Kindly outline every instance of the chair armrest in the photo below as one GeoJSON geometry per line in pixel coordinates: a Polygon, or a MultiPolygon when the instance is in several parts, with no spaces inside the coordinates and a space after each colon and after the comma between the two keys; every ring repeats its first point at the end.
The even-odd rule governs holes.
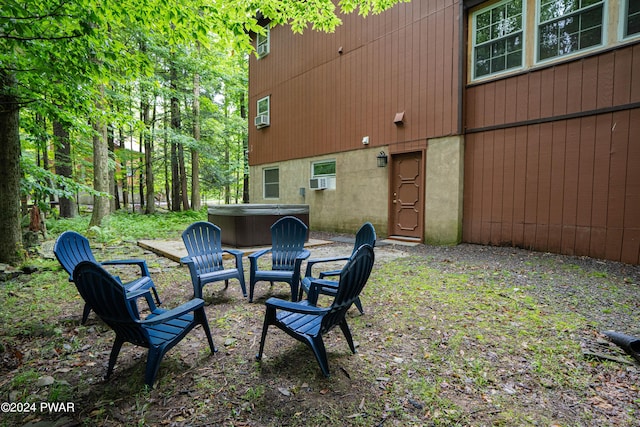
{"type": "Polygon", "coordinates": [[[331,280],[321,279],[316,279],[314,278],[311,282],[312,284],[321,288],[328,288],[337,289],[339,285],[339,282],[331,280]]]}
{"type": "Polygon", "coordinates": [[[144,297],[151,312],[157,308],[157,307],[154,301],[153,297],[151,293],[151,288],[147,288],[145,289],[141,288],[130,292],[126,292],[126,298],[129,302],[137,299],[141,297],[144,297]]]}
{"type": "Polygon", "coordinates": [[[99,264],[104,266],[109,265],[138,265],[140,268],[142,276],[151,276],[149,271],[145,260],[139,259],[127,259],[123,260],[114,260],[104,261],[99,264]]]}
{"type": "Polygon", "coordinates": [[[303,249],[296,257],[296,261],[300,261],[304,260],[310,257],[311,254],[309,250],[305,249],[303,249]]]}
{"type": "Polygon", "coordinates": [[[322,279],[318,279],[312,278],[309,282],[309,289],[307,293],[309,302],[316,306],[318,298],[321,293],[322,293],[322,289],[328,288],[334,290],[334,291],[338,289],[339,283],[334,281],[322,279]]]}
{"type": "Polygon", "coordinates": [[[196,266],[195,262],[191,256],[185,256],[180,259],[181,264],[187,266],[189,270],[191,280],[194,291],[194,297],[202,297],[202,287],[200,283],[200,278],[196,266]]]}
{"type": "Polygon", "coordinates": [[[240,250],[232,249],[223,249],[222,252],[224,252],[228,253],[237,257],[240,256],[240,257],[244,255],[244,252],[240,250]]]}
{"type": "MultiPolygon", "coordinates": [[[[300,273],[302,261],[306,259],[310,256],[310,252],[304,248],[296,257],[294,263],[294,269],[293,271],[292,282],[296,284],[296,290],[300,280],[300,273]]],[[[297,291],[296,291],[294,297],[295,299],[297,296],[297,291]]]]}
{"type": "Polygon", "coordinates": [[[270,248],[266,248],[268,249],[263,249],[255,252],[249,255],[248,258],[251,259],[255,259],[259,258],[259,257],[271,252],[272,249],[270,248]]]}
{"type": "Polygon", "coordinates": [[[334,270],[330,271],[322,271],[319,273],[319,277],[323,279],[327,277],[330,277],[341,276],[342,271],[340,270],[334,270]]]}
{"type": "Polygon", "coordinates": [[[200,308],[204,307],[204,300],[199,298],[195,298],[173,309],[166,311],[159,315],[155,316],[150,319],[146,319],[140,323],[146,325],[153,325],[166,322],[166,321],[174,319],[200,308]]]}
{"type": "Polygon", "coordinates": [[[321,286],[317,281],[313,280],[312,279],[309,283],[309,288],[307,292],[307,298],[308,302],[314,306],[318,305],[317,304],[317,302],[320,292],[319,293],[321,286]]]}
{"type": "Polygon", "coordinates": [[[345,261],[349,260],[350,257],[346,256],[342,257],[335,257],[317,258],[308,260],[306,269],[305,276],[308,277],[312,276],[312,269],[315,264],[325,263],[330,262],[345,261]]]}
{"type": "Polygon", "coordinates": [[[268,249],[263,249],[255,252],[249,255],[248,258],[250,262],[250,269],[252,275],[257,269],[258,271],[258,258],[266,254],[271,253],[272,249],[270,248],[266,248],[268,249]]]}
{"type": "Polygon", "coordinates": [[[227,253],[233,255],[235,258],[236,268],[240,271],[238,272],[242,273],[242,257],[244,256],[244,252],[240,250],[230,249],[223,249],[222,251],[223,253],[227,253]]]}
{"type": "Polygon", "coordinates": [[[151,296],[151,293],[150,289],[140,289],[133,291],[124,293],[127,300],[133,300],[138,298],[144,296],[144,297],[151,296]]]}
{"type": "Polygon", "coordinates": [[[346,261],[350,259],[350,257],[348,256],[345,256],[341,257],[336,257],[316,258],[312,259],[307,262],[312,263],[314,263],[312,264],[318,263],[336,261],[346,261]]]}
{"type": "Polygon", "coordinates": [[[305,305],[298,302],[293,302],[273,297],[270,297],[265,303],[267,309],[280,309],[301,314],[314,314],[318,315],[328,311],[328,308],[316,307],[312,305],[305,305]]]}

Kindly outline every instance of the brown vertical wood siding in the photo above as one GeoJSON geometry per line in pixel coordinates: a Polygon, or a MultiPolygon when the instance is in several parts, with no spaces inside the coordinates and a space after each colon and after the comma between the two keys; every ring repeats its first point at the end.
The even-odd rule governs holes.
{"type": "Polygon", "coordinates": [[[640,263],[640,114],[640,45],[632,45],[544,69],[469,87],[466,92],[465,178],[464,187],[463,241],[481,244],[510,245],[544,251],[616,260],[635,264],[640,263]]]}
{"type": "Polygon", "coordinates": [[[254,165],[321,155],[361,148],[363,136],[370,136],[370,146],[390,145],[392,151],[417,144],[424,149],[428,138],[456,134],[458,126],[458,111],[459,3],[451,0],[423,0],[400,4],[382,14],[363,18],[355,14],[343,16],[343,24],[331,35],[310,30],[301,35],[293,34],[288,27],[275,27],[270,32],[271,52],[260,60],[250,57],[249,108],[249,163],[254,165]],[[270,95],[270,126],[259,130],[253,126],[257,99],[270,95]],[[397,126],[392,122],[397,112],[405,112],[404,126],[397,126]]]}
{"type": "Polygon", "coordinates": [[[463,242],[518,246],[530,249],[640,263],[640,53],[639,42],[480,83],[471,84],[464,88],[463,117],[459,117],[459,57],[468,53],[460,50],[460,2],[451,0],[415,0],[366,19],[355,15],[343,16],[343,24],[331,35],[310,30],[301,35],[292,34],[288,27],[272,28],[270,54],[260,60],[250,57],[249,108],[249,161],[252,166],[360,149],[364,135],[370,137],[370,146],[388,146],[391,154],[426,149],[428,139],[457,134],[460,121],[465,134],[463,214],[463,242]],[[267,95],[271,96],[271,126],[258,130],[253,126],[257,100],[267,95]],[[403,127],[392,122],[397,112],[405,112],[403,127]]]}

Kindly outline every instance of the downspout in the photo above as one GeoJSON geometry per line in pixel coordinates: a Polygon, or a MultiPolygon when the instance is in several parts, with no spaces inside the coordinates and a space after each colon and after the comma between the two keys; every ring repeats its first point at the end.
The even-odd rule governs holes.
{"type": "Polygon", "coordinates": [[[459,45],[458,68],[458,123],[457,130],[458,138],[462,139],[461,166],[459,172],[459,176],[460,182],[458,200],[458,221],[457,239],[458,243],[463,242],[464,182],[464,161],[466,145],[463,134],[464,130],[464,102],[465,84],[466,80],[465,75],[465,68],[467,53],[466,49],[467,31],[465,13],[464,0],[460,0],[459,5],[459,45]]]}
{"type": "Polygon", "coordinates": [[[462,135],[464,130],[463,125],[464,118],[463,117],[464,111],[463,104],[464,100],[465,70],[466,46],[466,36],[465,13],[464,0],[459,1],[459,45],[458,68],[458,112],[457,134],[462,135]]]}

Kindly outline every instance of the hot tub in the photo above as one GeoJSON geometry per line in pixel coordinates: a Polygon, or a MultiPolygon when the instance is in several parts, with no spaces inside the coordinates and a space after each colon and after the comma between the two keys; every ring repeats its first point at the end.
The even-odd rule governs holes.
{"type": "Polygon", "coordinates": [[[208,221],[220,227],[222,231],[222,244],[234,247],[244,247],[267,246],[271,245],[271,235],[270,228],[273,223],[284,216],[295,216],[309,226],[309,205],[301,204],[231,204],[229,205],[208,205],[208,221]]]}

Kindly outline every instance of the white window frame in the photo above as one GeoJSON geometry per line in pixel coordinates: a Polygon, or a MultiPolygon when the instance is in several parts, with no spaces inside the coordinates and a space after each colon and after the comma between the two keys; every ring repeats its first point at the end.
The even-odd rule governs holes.
{"type": "Polygon", "coordinates": [[[266,56],[270,53],[270,29],[267,25],[263,27],[265,33],[263,34],[257,33],[256,38],[256,51],[258,55],[258,59],[262,58],[266,56]]]}
{"type": "MultiPolygon", "coordinates": [[[[467,14],[467,49],[466,56],[468,84],[498,79],[502,77],[570,60],[640,40],[640,31],[627,35],[629,6],[640,0],[600,0],[588,5],[583,1],[574,2],[580,9],[565,13],[562,9],[563,2],[559,4],[546,2],[545,7],[546,22],[540,22],[542,18],[541,9],[543,0],[522,0],[522,17],[523,57],[522,66],[478,76],[476,66],[477,47],[485,44],[489,45],[499,39],[496,32],[487,34],[489,38],[480,36],[482,43],[478,43],[477,35],[478,16],[502,5],[508,4],[509,0],[488,0],[473,7],[467,14]],[[542,59],[540,55],[540,38],[541,28],[547,34],[552,36],[551,40],[556,44],[557,55],[542,59]],[[602,23],[588,23],[589,18],[594,17],[584,14],[594,8],[602,8],[602,23]],[[596,41],[588,31],[588,25],[599,30],[601,35],[599,43],[585,48],[584,45],[596,41]],[[551,6],[557,7],[561,12],[547,16],[551,6]],[[557,29],[544,28],[550,23],[559,23],[557,29]],[[576,35],[586,35],[584,39],[577,38],[583,46],[575,43],[576,35]],[[558,36],[568,39],[558,39],[558,36]],[[578,19],[567,20],[572,17],[578,19]],[[494,40],[489,40],[493,36],[494,40]]],[[[499,57],[501,52],[487,53],[487,60],[491,60],[491,55],[499,57]]],[[[546,47],[553,51],[552,43],[546,47]]],[[[565,5],[566,10],[573,6],[565,5]]],[[[481,72],[487,71],[480,67],[481,72]]]]}
{"type": "Polygon", "coordinates": [[[584,54],[587,52],[601,48],[607,44],[607,13],[610,1],[608,0],[600,0],[598,3],[602,8],[601,36],[600,43],[595,45],[590,46],[562,54],[555,55],[544,59],[540,59],[540,28],[544,25],[556,21],[560,21],[564,17],[574,16],[578,17],[585,13],[585,9],[594,9],[598,6],[595,4],[586,6],[576,11],[570,12],[564,15],[560,16],[541,22],[541,8],[542,0],[537,0],[535,5],[536,9],[535,48],[535,62],[543,64],[548,62],[584,54]]]}
{"type": "Polygon", "coordinates": [[[523,69],[526,61],[526,6],[527,0],[521,0],[520,19],[521,27],[520,32],[521,58],[521,62],[519,66],[504,69],[479,76],[476,75],[476,56],[478,47],[482,45],[490,45],[500,40],[505,40],[517,34],[517,30],[499,37],[477,45],[478,20],[478,16],[504,6],[509,3],[515,0],[504,0],[476,10],[471,15],[472,24],[471,39],[471,62],[472,80],[479,80],[498,76],[507,73],[523,69]]]}
{"type": "Polygon", "coordinates": [[[635,38],[640,37],[640,31],[632,34],[627,34],[628,26],[627,28],[628,20],[628,13],[629,7],[632,1],[638,1],[636,0],[620,0],[619,6],[620,8],[620,40],[627,40],[635,38]]]}
{"type": "Polygon", "coordinates": [[[323,159],[321,160],[313,161],[310,166],[311,168],[311,178],[326,178],[327,185],[327,189],[334,190],[336,189],[336,182],[337,164],[335,159],[323,159]],[[329,163],[333,163],[334,173],[316,173],[316,166],[329,163]]]}
{"type": "Polygon", "coordinates": [[[326,177],[334,177],[335,179],[336,173],[336,160],[334,159],[326,159],[322,160],[314,161],[311,164],[311,178],[326,177]],[[334,172],[332,173],[316,173],[316,166],[318,166],[324,164],[329,164],[332,163],[333,165],[334,172]]]}
{"type": "MultiPolygon", "coordinates": [[[[266,125],[256,126],[260,128],[265,127],[270,125],[270,95],[265,97],[261,98],[256,101],[256,119],[259,117],[266,117],[266,125]]],[[[257,119],[253,122],[256,123],[257,119]]]]}
{"type": "Polygon", "coordinates": [[[280,187],[279,167],[268,167],[263,169],[263,199],[279,199],[279,185],[280,187]],[[277,171],[277,181],[273,182],[267,180],[267,172],[277,171]],[[268,194],[267,190],[268,186],[274,186],[276,189],[277,195],[272,195],[268,194]]]}

